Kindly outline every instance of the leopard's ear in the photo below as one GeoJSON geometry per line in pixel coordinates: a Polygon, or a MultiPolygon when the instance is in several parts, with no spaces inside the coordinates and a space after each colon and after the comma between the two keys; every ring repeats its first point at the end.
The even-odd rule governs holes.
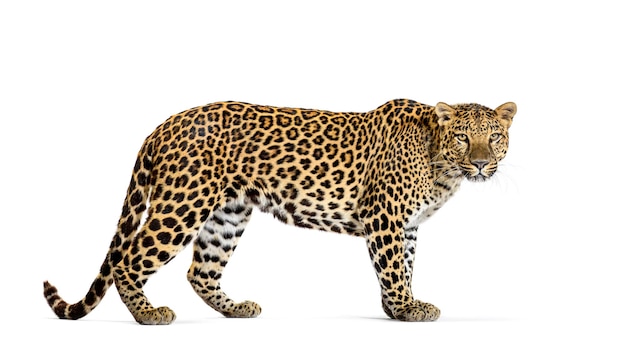
{"type": "Polygon", "coordinates": [[[515,103],[511,102],[508,102],[501,105],[495,109],[495,111],[497,115],[505,125],[506,128],[510,127],[513,118],[517,111],[517,107],[515,103]]]}
{"type": "Polygon", "coordinates": [[[438,118],[438,122],[440,126],[443,126],[449,123],[451,119],[455,116],[455,109],[445,103],[441,102],[440,102],[436,105],[435,110],[436,115],[437,114],[438,118]]]}

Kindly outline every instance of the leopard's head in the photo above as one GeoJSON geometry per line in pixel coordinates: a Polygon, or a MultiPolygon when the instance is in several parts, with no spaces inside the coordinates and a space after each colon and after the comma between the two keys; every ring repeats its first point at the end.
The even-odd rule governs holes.
{"type": "Polygon", "coordinates": [[[504,158],[508,149],[508,131],[517,109],[515,103],[508,102],[493,110],[477,104],[460,104],[451,106],[444,103],[438,103],[435,108],[440,130],[440,158],[453,169],[471,181],[483,181],[491,177],[497,170],[498,162],[504,158]]]}

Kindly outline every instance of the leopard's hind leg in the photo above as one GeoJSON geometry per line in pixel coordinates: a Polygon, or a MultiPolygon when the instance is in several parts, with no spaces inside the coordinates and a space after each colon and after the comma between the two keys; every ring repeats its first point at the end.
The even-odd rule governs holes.
{"type": "Polygon", "coordinates": [[[151,325],[172,323],[176,317],[173,311],[167,307],[153,307],[145,295],[143,289],[149,278],[163,266],[169,262],[189,243],[196,237],[201,221],[196,220],[196,211],[185,204],[181,205],[174,201],[163,201],[155,199],[151,205],[147,219],[141,229],[128,245],[123,245],[120,251],[114,249],[113,260],[117,262],[113,268],[113,274],[120,297],[138,323],[151,325]]]}
{"type": "Polygon", "coordinates": [[[209,218],[200,229],[198,236],[195,241],[194,246],[193,260],[187,275],[190,283],[198,295],[210,306],[227,317],[249,318],[258,316],[262,310],[259,305],[251,301],[236,303],[223,292],[220,286],[220,280],[223,270],[236,247],[238,242],[251,215],[253,207],[244,203],[243,199],[232,199],[220,208],[213,211],[209,218]]]}

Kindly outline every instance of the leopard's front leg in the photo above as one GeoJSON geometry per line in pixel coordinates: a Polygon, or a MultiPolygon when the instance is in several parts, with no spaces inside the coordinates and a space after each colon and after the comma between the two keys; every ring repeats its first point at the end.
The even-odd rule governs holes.
{"type": "MultiPolygon", "coordinates": [[[[431,304],[413,299],[410,285],[414,249],[412,245],[407,245],[405,233],[398,223],[391,224],[386,217],[382,221],[379,219],[373,220],[371,224],[365,224],[368,229],[367,243],[370,256],[378,278],[382,293],[383,308],[388,317],[404,321],[436,321],[441,313],[438,308],[431,304]]],[[[413,241],[409,240],[409,244],[413,241]]]]}
{"type": "MultiPolygon", "coordinates": [[[[411,226],[404,229],[404,256],[405,276],[406,286],[410,292],[412,290],[412,284],[413,270],[415,258],[417,233],[418,227],[416,226],[411,226]]],[[[395,319],[394,315],[392,313],[383,301],[382,306],[384,311],[390,318],[395,319]]]]}

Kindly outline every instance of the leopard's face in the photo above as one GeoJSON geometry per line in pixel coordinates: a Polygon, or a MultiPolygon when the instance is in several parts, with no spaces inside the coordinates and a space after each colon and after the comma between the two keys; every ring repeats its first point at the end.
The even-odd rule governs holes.
{"type": "Polygon", "coordinates": [[[440,129],[440,158],[454,171],[471,181],[483,181],[491,177],[497,170],[498,164],[506,155],[508,148],[508,129],[516,112],[516,107],[514,103],[507,103],[502,105],[494,110],[475,104],[465,104],[450,106],[440,102],[436,108],[440,129]]]}

